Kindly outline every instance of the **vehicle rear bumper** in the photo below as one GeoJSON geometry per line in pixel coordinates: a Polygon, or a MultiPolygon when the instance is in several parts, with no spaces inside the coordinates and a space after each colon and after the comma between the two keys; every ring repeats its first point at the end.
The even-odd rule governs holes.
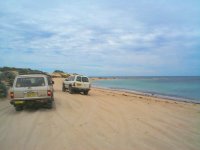
{"type": "Polygon", "coordinates": [[[80,92],[89,91],[91,89],[87,88],[82,88],[72,87],[72,90],[80,92]]]}
{"type": "Polygon", "coordinates": [[[12,99],[10,102],[10,104],[14,105],[14,106],[18,105],[22,105],[37,104],[42,104],[51,102],[54,100],[51,98],[41,98],[43,99],[39,98],[34,98],[36,99],[12,99]]]}

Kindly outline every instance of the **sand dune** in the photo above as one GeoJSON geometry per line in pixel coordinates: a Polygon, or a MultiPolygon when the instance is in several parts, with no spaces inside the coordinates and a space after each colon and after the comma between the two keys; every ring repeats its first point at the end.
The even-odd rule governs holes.
{"type": "Polygon", "coordinates": [[[79,94],[71,94],[61,91],[62,79],[55,79],[55,83],[54,87],[55,91],[55,102],[53,110],[43,109],[34,110],[30,109],[26,109],[21,112],[15,112],[14,108],[10,105],[8,100],[0,100],[0,150],[42,150],[46,149],[51,150],[109,150],[148,150],[146,149],[152,150],[199,150],[200,144],[200,105],[188,103],[164,100],[121,92],[111,91],[106,91],[102,89],[97,89],[93,88],[87,96],[79,94]]]}

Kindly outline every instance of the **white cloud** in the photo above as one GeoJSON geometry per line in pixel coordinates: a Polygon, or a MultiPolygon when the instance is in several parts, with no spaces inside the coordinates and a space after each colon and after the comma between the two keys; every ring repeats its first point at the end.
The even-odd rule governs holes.
{"type": "MultiPolygon", "coordinates": [[[[155,26],[155,22],[152,25],[137,17],[138,14],[131,14],[129,10],[125,11],[119,8],[111,9],[107,9],[103,4],[99,5],[92,4],[90,5],[75,3],[73,1],[72,5],[64,5],[58,4],[53,7],[52,5],[45,9],[41,9],[37,6],[38,13],[33,9],[29,10],[28,8],[22,9],[25,6],[19,6],[14,9],[9,5],[3,16],[7,16],[0,19],[0,58],[3,65],[14,65],[18,64],[22,66],[35,66],[52,70],[59,68],[66,70],[79,71],[86,73],[87,71],[94,75],[95,73],[118,75],[119,71],[126,75],[139,75],[145,73],[151,75],[157,72],[165,72],[164,67],[169,68],[173,71],[182,66],[183,62],[187,58],[188,50],[196,52],[196,48],[199,44],[199,40],[200,30],[196,28],[192,25],[188,27],[181,26],[175,26],[161,25],[155,26]]],[[[193,61],[192,64],[198,65],[198,61],[193,61]]],[[[29,7],[32,5],[26,3],[29,7]]],[[[190,57],[195,55],[191,53],[190,57]]]]}

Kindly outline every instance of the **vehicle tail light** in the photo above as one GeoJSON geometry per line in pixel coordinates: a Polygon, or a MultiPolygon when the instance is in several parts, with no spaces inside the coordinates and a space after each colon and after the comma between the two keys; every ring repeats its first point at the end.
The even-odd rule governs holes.
{"type": "Polygon", "coordinates": [[[48,96],[52,96],[51,90],[48,90],[47,93],[48,96]]]}
{"type": "Polygon", "coordinates": [[[10,98],[12,98],[13,100],[14,96],[14,92],[10,92],[10,98]]]}

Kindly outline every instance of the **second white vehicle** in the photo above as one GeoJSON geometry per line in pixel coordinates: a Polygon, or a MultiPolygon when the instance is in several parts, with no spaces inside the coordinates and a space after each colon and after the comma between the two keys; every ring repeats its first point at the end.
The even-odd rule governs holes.
{"type": "Polygon", "coordinates": [[[68,90],[70,94],[71,94],[75,92],[82,92],[86,95],[87,95],[91,87],[91,84],[88,77],[80,75],[74,75],[72,76],[71,76],[64,80],[62,87],[62,91],[64,91],[68,90]]]}

